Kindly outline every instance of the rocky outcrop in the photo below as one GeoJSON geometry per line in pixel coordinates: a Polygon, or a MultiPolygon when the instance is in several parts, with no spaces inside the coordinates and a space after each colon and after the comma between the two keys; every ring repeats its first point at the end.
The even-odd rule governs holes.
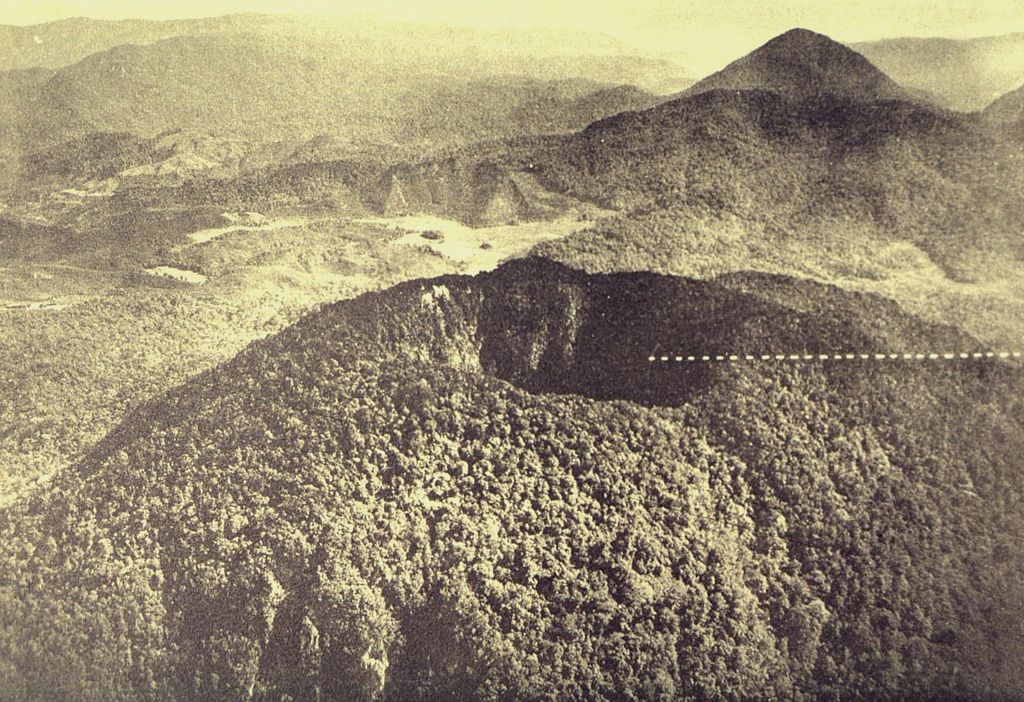
{"type": "Polygon", "coordinates": [[[530,203],[517,184],[511,172],[502,166],[490,161],[473,163],[451,158],[443,161],[394,170],[385,176],[380,208],[385,216],[398,216],[410,214],[431,214],[457,220],[473,226],[490,226],[506,224],[514,220],[532,218],[535,214],[530,203]]]}

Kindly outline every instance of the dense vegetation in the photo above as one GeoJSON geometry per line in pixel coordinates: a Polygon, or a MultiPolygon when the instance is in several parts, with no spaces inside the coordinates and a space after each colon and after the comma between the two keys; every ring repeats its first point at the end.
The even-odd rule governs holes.
{"type": "Polygon", "coordinates": [[[860,54],[824,36],[805,29],[793,29],[773,39],[749,54],[731,63],[723,69],[699,81],[684,93],[694,95],[712,90],[767,90],[795,99],[805,99],[827,95],[856,101],[900,100],[914,100],[917,96],[899,85],[860,54]]]}
{"type": "Polygon", "coordinates": [[[723,93],[713,91],[642,113],[621,115],[591,126],[555,155],[534,166],[541,179],[570,194],[632,210],[682,209],[700,217],[728,214],[783,234],[808,236],[831,225],[841,229],[860,224],[885,239],[908,241],[920,246],[953,274],[972,275],[971,253],[996,253],[1013,258],[1019,250],[1013,213],[1023,205],[1017,187],[1024,165],[1018,151],[1006,147],[1000,139],[960,118],[904,103],[842,104],[833,101],[793,104],[770,92],[723,93]]]}
{"type": "Polygon", "coordinates": [[[33,263],[8,264],[0,289],[0,417],[0,505],[27,483],[64,467],[124,418],[130,409],[199,372],[230,358],[249,342],[275,332],[316,306],[414,277],[435,275],[454,270],[454,265],[427,251],[394,243],[395,233],[335,220],[318,220],[278,230],[234,233],[200,245],[180,247],[159,257],[141,246],[129,253],[134,259],[196,271],[210,278],[204,286],[192,286],[148,275],[124,262],[129,254],[121,254],[115,268],[98,270],[69,265],[33,263]]]}
{"type": "Polygon", "coordinates": [[[841,334],[874,345],[970,343],[954,331],[921,324],[880,300],[770,276],[735,280],[733,288],[648,275],[592,278],[535,260],[477,277],[421,281],[326,308],[137,412],[45,491],[0,514],[0,698],[13,700],[322,699],[1007,699],[1024,695],[1016,667],[1024,650],[1022,569],[1021,372],[998,362],[721,365],[696,384],[677,366],[648,366],[648,347],[680,348],[695,329],[706,329],[704,342],[777,348],[837,344],[841,334]],[[637,394],[599,355],[599,319],[612,319],[604,348],[636,348],[636,377],[675,405],[615,399],[637,394]],[[549,394],[543,387],[567,376],[585,394],[549,394]]]}
{"type": "MultiPolygon", "coordinates": [[[[643,90],[616,91],[616,83],[588,76],[586,68],[543,79],[520,58],[474,60],[474,47],[445,42],[444,59],[432,55],[432,47],[396,47],[385,53],[379,47],[396,41],[383,30],[347,45],[343,36],[324,35],[322,29],[282,37],[275,33],[234,31],[169,37],[148,45],[124,44],[93,54],[48,76],[31,90],[8,90],[16,108],[0,113],[0,155],[25,153],[97,132],[126,132],[148,139],[172,129],[199,130],[260,143],[332,135],[355,145],[439,145],[468,142],[475,139],[577,130],[594,120],[625,110],[651,106],[659,100],[643,90]]],[[[622,65],[644,60],[621,56],[622,65]]]]}
{"type": "MultiPolygon", "coordinates": [[[[660,212],[712,225],[716,219],[735,218],[742,228],[771,247],[775,240],[795,239],[813,243],[819,256],[828,252],[819,240],[823,232],[857,233],[860,241],[907,242],[921,248],[953,277],[966,280],[986,275],[993,259],[1019,260],[1017,214],[1024,206],[1017,184],[1024,179],[1024,162],[1019,149],[996,132],[972,120],[905,102],[858,103],[824,99],[798,103],[768,91],[711,91],[640,112],[628,112],[596,123],[575,136],[512,147],[504,154],[478,157],[477,166],[498,170],[505,182],[527,173],[550,191],[624,211],[632,220],[660,212]]],[[[427,163],[415,170],[396,170],[397,183],[410,206],[445,213],[476,213],[472,159],[467,153],[458,190],[442,162],[427,163]]]]}
{"type": "Polygon", "coordinates": [[[816,34],[792,31],[678,99],[652,109],[649,93],[595,82],[596,75],[645,68],[620,56],[589,60],[548,35],[550,56],[523,58],[496,33],[438,41],[427,27],[325,27],[244,17],[189,25],[136,25],[149,45],[108,48],[116,30],[83,23],[97,32],[43,53],[56,70],[0,74],[0,147],[8,144],[0,241],[3,262],[0,364],[0,702],[151,700],[955,700],[1024,699],[1024,474],[1023,370],[998,360],[648,363],[648,355],[958,352],[984,349],[966,333],[909,316],[893,301],[804,280],[739,270],[781,271],[881,290],[947,321],[1023,340],[1018,290],[1001,285],[1022,271],[1019,227],[1024,163],[1013,125],[1014,95],[976,119],[922,105],[860,57],[816,34]],[[392,215],[429,212],[479,225],[597,212],[596,203],[619,215],[536,252],[607,276],[574,271],[539,257],[508,264],[489,275],[421,280],[326,307],[262,341],[316,303],[455,267],[426,246],[391,245],[405,232],[349,221],[373,209],[392,215]],[[571,129],[620,111],[577,134],[497,139],[404,164],[405,147],[571,129]],[[250,209],[271,214],[270,225],[187,236],[250,209]],[[207,276],[201,287],[147,275],[142,269],[160,264],[207,276]],[[998,282],[1001,315],[963,281],[998,282]],[[715,280],[699,281],[622,270],[686,272],[715,280]],[[923,276],[936,276],[952,288],[912,287],[923,276]],[[189,125],[243,134],[195,133],[189,125]]]}

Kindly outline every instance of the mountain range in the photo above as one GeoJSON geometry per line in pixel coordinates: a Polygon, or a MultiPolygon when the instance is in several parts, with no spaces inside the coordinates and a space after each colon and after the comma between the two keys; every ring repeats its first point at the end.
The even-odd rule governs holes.
{"type": "MultiPolygon", "coordinates": [[[[99,131],[130,132],[147,138],[174,128],[197,129],[253,140],[309,139],[322,134],[370,143],[453,142],[551,129],[580,128],[594,117],[593,105],[574,116],[572,101],[614,86],[578,79],[547,81],[509,77],[452,80],[433,75],[424,65],[369,64],[350,59],[314,42],[281,44],[256,36],[230,35],[169,39],[150,46],[123,46],[90,57],[57,73],[25,97],[19,127],[29,148],[53,144],[99,131]]],[[[628,109],[638,104],[633,100],[606,107],[628,109]]]]}
{"type": "Polygon", "coordinates": [[[594,96],[579,115],[571,115],[574,99],[626,84],[669,92],[692,83],[674,63],[642,56],[608,38],[565,31],[535,32],[525,37],[514,33],[382,22],[368,18],[319,18],[237,15],[200,21],[107,23],[79,20],[7,30],[8,76],[0,80],[10,101],[2,124],[3,148],[9,153],[23,153],[98,131],[129,132],[148,139],[170,129],[196,129],[264,142],[283,139],[310,139],[322,134],[357,143],[463,143],[478,138],[580,128],[594,118],[637,106],[636,100],[604,105],[613,112],[592,111],[611,95],[594,96]],[[31,74],[16,69],[32,65],[31,74]]]}
{"type": "Polygon", "coordinates": [[[971,39],[923,38],[903,38],[851,44],[853,48],[902,85],[929,93],[945,107],[967,112],[979,111],[1003,94],[1020,86],[1024,79],[1024,32],[1004,35],[971,39]]]}
{"type": "Polygon", "coordinates": [[[1023,700],[1024,584],[1023,368],[1011,353],[993,354],[995,339],[1024,343],[1022,92],[1011,92],[977,115],[948,108],[952,92],[886,74],[879,63],[814,31],[793,29],[694,85],[674,66],[672,96],[652,88],[666,65],[601,37],[573,32],[488,32],[355,20],[236,16],[192,23],[62,23],[5,32],[0,92],[6,155],[0,213],[0,459],[14,458],[0,495],[0,702],[508,700],[1023,700]],[[444,274],[486,254],[475,275],[444,274]]]}
{"type": "MultiPolygon", "coordinates": [[[[473,174],[476,164],[490,164],[491,182],[504,182],[509,190],[518,179],[533,178],[548,190],[626,212],[635,220],[653,212],[682,212],[705,221],[731,217],[747,224],[748,236],[818,239],[830,230],[891,242],[899,239],[920,247],[951,275],[968,278],[979,274],[978,260],[989,254],[1016,261],[1020,250],[1018,215],[1024,205],[1019,186],[1024,174],[1020,150],[980,121],[915,100],[855,52],[812,32],[794,30],[690,88],[684,96],[643,111],[627,112],[596,122],[577,134],[537,144],[525,141],[487,154],[462,151],[460,173],[473,174]]],[[[384,184],[400,189],[405,206],[478,221],[489,200],[468,184],[456,188],[443,163],[396,167],[384,184]]],[[[532,217],[529,196],[514,197],[514,216],[532,217]]]]}
{"type": "MultiPolygon", "coordinates": [[[[644,54],[606,35],[568,29],[490,29],[391,21],[368,15],[267,15],[239,13],[219,17],[164,21],[125,20],[116,22],[77,18],[27,27],[5,26],[0,29],[0,70],[35,68],[61,69],[98,53],[124,45],[146,46],[174,38],[256,35],[278,44],[302,40],[328,45],[344,55],[378,61],[389,59],[395,63],[428,64],[435,68],[452,59],[461,60],[472,75],[492,73],[498,63],[510,62],[512,70],[501,70],[497,73],[516,73],[519,66],[537,66],[542,59],[620,57],[622,70],[652,68],[656,73],[669,65],[654,58],[644,61],[644,54]]],[[[608,70],[608,64],[581,68],[585,70],[608,70]]],[[[557,72],[535,78],[568,77],[557,72]]],[[[649,89],[642,79],[636,83],[649,89]]]]}

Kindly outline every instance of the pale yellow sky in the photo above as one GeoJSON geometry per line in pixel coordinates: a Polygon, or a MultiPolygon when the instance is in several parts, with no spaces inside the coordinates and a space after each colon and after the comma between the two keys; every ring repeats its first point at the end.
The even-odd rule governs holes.
{"type": "Polygon", "coordinates": [[[734,57],[797,25],[849,42],[899,36],[945,36],[958,38],[1024,31],[1024,0],[747,0],[240,0],[177,0],[173,2],[114,0],[0,0],[0,24],[33,24],[74,16],[113,19],[135,18],[154,19],[199,17],[241,12],[274,13],[371,13],[393,18],[475,25],[565,26],[604,32],[648,51],[684,51],[713,61],[721,57],[734,57]]]}

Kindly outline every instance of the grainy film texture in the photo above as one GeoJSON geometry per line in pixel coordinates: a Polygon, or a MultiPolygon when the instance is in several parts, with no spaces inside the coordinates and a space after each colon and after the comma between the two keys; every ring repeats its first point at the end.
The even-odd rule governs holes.
{"type": "Polygon", "coordinates": [[[699,0],[330,3],[226,0],[168,5],[89,0],[0,6],[0,702],[684,702],[1024,701],[1024,9],[1017,0],[718,2],[699,0]]]}

